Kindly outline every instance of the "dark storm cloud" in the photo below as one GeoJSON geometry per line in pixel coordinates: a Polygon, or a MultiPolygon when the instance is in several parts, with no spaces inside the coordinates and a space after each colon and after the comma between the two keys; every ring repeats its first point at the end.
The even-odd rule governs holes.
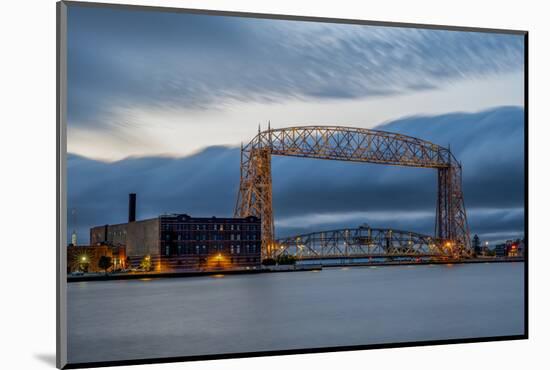
{"type": "MultiPolygon", "coordinates": [[[[272,164],[275,216],[280,225],[277,229],[279,235],[312,231],[320,228],[351,227],[364,223],[374,226],[433,233],[436,186],[435,170],[407,168],[283,157],[276,157],[272,164]]],[[[127,215],[127,193],[138,192],[138,218],[156,217],[161,213],[186,213],[199,216],[232,216],[238,187],[240,157],[238,148],[211,147],[192,156],[181,158],[132,158],[112,163],[106,163],[71,155],[68,161],[68,207],[77,209],[76,224],[82,240],[86,242],[89,226],[125,222],[127,215]]],[[[429,117],[412,117],[389,123],[377,128],[424,138],[441,145],[450,145],[455,156],[462,162],[465,199],[472,232],[495,240],[523,230],[524,181],[523,152],[523,108],[503,107],[473,114],[460,113],[429,117]]],[[[69,232],[75,227],[74,218],[69,217],[69,232]]]]}
{"type": "MultiPolygon", "coordinates": [[[[347,99],[400,93],[405,91],[432,89],[446,82],[523,69],[522,36],[329,24],[168,13],[81,7],[72,4],[69,8],[68,51],[69,121],[71,125],[113,125],[111,113],[115,109],[138,106],[143,107],[217,109],[226,101],[250,101],[267,102],[291,98],[306,100],[330,98],[347,99]]],[[[131,124],[129,119],[116,124],[131,124]]]]}

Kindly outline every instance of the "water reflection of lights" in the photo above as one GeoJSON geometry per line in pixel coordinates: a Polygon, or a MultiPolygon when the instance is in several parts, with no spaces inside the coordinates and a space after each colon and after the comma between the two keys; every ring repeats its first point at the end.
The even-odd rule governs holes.
{"type": "Polygon", "coordinates": [[[216,274],[214,275],[210,276],[213,278],[222,278],[226,275],[222,274],[216,274]]]}

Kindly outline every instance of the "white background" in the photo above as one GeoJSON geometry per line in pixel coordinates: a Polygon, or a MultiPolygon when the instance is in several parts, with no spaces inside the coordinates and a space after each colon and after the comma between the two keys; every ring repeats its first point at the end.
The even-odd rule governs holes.
{"type": "MultiPolygon", "coordinates": [[[[0,367],[7,369],[30,369],[53,368],[55,361],[55,212],[55,4],[54,0],[12,1],[2,3],[0,56],[1,70],[0,88],[2,93],[0,124],[1,177],[0,186],[0,251],[0,297],[1,323],[0,367]]],[[[140,366],[131,369],[225,369],[339,368],[362,369],[366,368],[447,369],[494,368],[503,369],[547,368],[550,339],[548,292],[550,288],[547,272],[550,268],[549,244],[543,240],[547,227],[549,148],[548,112],[550,104],[547,93],[550,50],[548,12],[543,1],[514,1],[462,0],[448,1],[408,0],[360,1],[344,0],[325,2],[317,1],[236,1],[128,1],[137,4],[346,18],[530,30],[529,58],[530,172],[530,339],[522,341],[453,345],[229,360],[140,366]]]]}

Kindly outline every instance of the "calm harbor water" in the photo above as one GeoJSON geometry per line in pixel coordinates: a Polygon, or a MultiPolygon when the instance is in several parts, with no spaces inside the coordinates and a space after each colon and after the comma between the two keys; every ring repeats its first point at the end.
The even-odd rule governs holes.
{"type": "Polygon", "coordinates": [[[328,268],[320,272],[302,272],[186,278],[70,283],[68,289],[69,362],[103,361],[302,348],[507,335],[523,334],[524,294],[524,263],[494,263],[485,264],[328,268]]]}

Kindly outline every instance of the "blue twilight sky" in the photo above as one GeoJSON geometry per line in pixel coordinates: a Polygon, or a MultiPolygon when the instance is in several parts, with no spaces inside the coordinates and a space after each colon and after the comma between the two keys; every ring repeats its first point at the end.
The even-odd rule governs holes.
{"type": "MultiPolygon", "coordinates": [[[[69,229],[78,228],[82,241],[87,241],[86,229],[93,224],[124,222],[127,191],[137,191],[142,217],[159,215],[163,211],[231,215],[235,201],[239,154],[235,147],[253,138],[259,123],[276,127],[305,124],[337,124],[369,128],[385,124],[388,130],[419,135],[442,145],[450,145],[463,155],[466,201],[473,224],[490,241],[523,234],[523,90],[524,56],[523,36],[496,34],[305,22],[93,8],[70,5],[68,15],[68,112],[69,208],[75,208],[78,216],[69,219],[69,229]],[[220,191],[220,182],[232,185],[220,191]],[[200,168],[192,164],[200,158],[200,168]]],[[[410,175],[408,169],[384,169],[379,166],[358,169],[346,163],[300,161],[284,158],[273,166],[284,180],[273,182],[278,234],[368,222],[380,226],[398,224],[416,231],[433,232],[436,178],[421,171],[410,175]],[[340,176],[328,176],[321,186],[302,177],[311,170],[321,179],[327,171],[340,176]],[[318,198],[331,198],[320,206],[318,198]],[[386,201],[375,201],[387,193],[386,201]]]]}

